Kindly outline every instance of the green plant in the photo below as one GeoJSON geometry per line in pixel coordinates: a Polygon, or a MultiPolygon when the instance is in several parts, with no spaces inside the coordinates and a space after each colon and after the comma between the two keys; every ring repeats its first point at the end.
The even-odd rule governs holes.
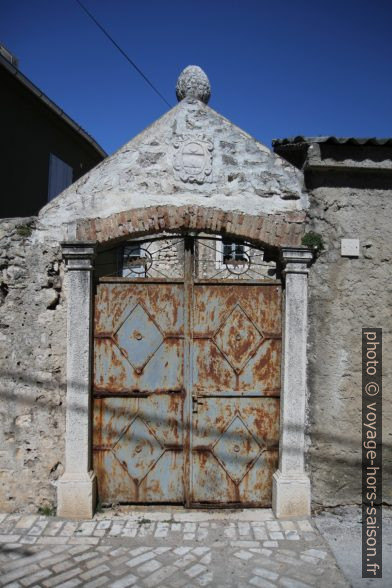
{"type": "Polygon", "coordinates": [[[32,229],[30,225],[17,225],[16,227],[16,231],[19,236],[25,238],[29,237],[32,233],[32,229]]]}
{"type": "Polygon", "coordinates": [[[151,520],[147,518],[142,517],[142,518],[138,520],[138,525],[140,526],[144,524],[148,524],[151,523],[151,520]]]}
{"type": "Polygon", "coordinates": [[[309,231],[309,232],[305,234],[302,238],[302,245],[303,245],[315,251],[320,252],[324,249],[324,244],[323,239],[321,235],[313,231],[309,231]]]}
{"type": "Polygon", "coordinates": [[[38,509],[38,514],[45,516],[55,516],[56,514],[56,508],[52,505],[47,504],[47,505],[40,506],[38,509]]]}

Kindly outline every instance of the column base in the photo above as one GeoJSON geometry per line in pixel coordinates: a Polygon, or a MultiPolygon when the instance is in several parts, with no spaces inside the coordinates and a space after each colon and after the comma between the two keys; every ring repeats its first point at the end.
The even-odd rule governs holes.
{"type": "Polygon", "coordinates": [[[79,473],[64,473],[58,482],[57,491],[57,515],[61,517],[73,519],[91,519],[94,515],[96,503],[96,489],[97,485],[95,472],[91,471],[85,474],[79,473]]]}
{"type": "Polygon", "coordinates": [[[311,513],[311,503],[310,480],[306,474],[292,475],[283,475],[278,469],[273,475],[272,498],[272,508],[274,513],[277,518],[309,517],[311,513]]]}

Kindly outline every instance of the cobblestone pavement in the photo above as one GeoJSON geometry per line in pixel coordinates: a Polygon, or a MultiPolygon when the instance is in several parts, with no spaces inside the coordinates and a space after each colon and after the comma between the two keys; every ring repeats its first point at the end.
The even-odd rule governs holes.
{"type": "Polygon", "coordinates": [[[312,522],[306,520],[276,521],[270,510],[224,511],[190,511],[172,510],[128,510],[112,511],[96,515],[93,521],[79,522],[35,515],[0,515],[0,585],[10,588],[19,587],[70,588],[78,586],[93,588],[100,586],[146,588],[182,588],[208,586],[219,588],[234,587],[279,587],[298,588],[310,586],[325,587],[345,587],[349,585],[338,568],[329,548],[312,522]]]}

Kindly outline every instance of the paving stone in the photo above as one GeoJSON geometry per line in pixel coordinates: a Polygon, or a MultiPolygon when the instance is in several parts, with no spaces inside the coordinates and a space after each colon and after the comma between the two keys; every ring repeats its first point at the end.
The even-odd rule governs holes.
{"type": "Polygon", "coordinates": [[[273,552],[271,550],[264,548],[252,548],[249,550],[253,553],[255,553],[263,555],[267,557],[270,557],[273,552]]]}
{"type": "Polygon", "coordinates": [[[110,551],[111,550],[111,546],[107,546],[101,545],[96,548],[96,551],[102,553],[106,553],[110,551]]]}
{"type": "Polygon", "coordinates": [[[83,573],[82,573],[80,577],[84,580],[89,580],[103,573],[110,571],[110,567],[104,564],[97,567],[95,567],[83,573]]]}
{"type": "Polygon", "coordinates": [[[182,547],[177,547],[174,551],[175,554],[182,555],[189,552],[192,548],[188,546],[180,546],[182,547]]]}
{"type": "Polygon", "coordinates": [[[1,580],[3,584],[6,584],[30,574],[37,572],[41,568],[35,563],[34,563],[24,567],[19,567],[15,570],[10,571],[2,576],[1,580]]]}
{"type": "Polygon", "coordinates": [[[32,528],[30,529],[29,534],[32,535],[41,535],[48,524],[48,521],[42,520],[37,520],[32,528]]]}
{"type": "Polygon", "coordinates": [[[55,521],[57,522],[52,522],[46,527],[44,531],[44,535],[53,536],[54,536],[59,532],[61,528],[64,524],[64,521],[55,521]]]}
{"type": "Polygon", "coordinates": [[[275,584],[270,582],[264,578],[258,577],[260,576],[254,576],[249,582],[250,585],[255,586],[259,588],[273,588],[277,585],[275,584]]]}
{"type": "Polygon", "coordinates": [[[98,522],[97,527],[98,530],[105,530],[109,529],[112,522],[113,521],[107,520],[102,521],[98,522]]]}
{"type": "Polygon", "coordinates": [[[212,583],[213,577],[213,576],[212,572],[207,572],[196,578],[196,580],[197,584],[201,586],[207,586],[212,583]]]}
{"type": "Polygon", "coordinates": [[[235,541],[231,541],[231,545],[234,547],[244,547],[249,548],[254,547],[259,547],[260,543],[256,541],[246,540],[237,540],[235,541]]]}
{"type": "Polygon", "coordinates": [[[171,548],[170,547],[166,547],[162,546],[157,548],[153,551],[157,554],[161,554],[171,550],[171,548]]]}
{"type": "Polygon", "coordinates": [[[103,563],[109,560],[110,558],[107,557],[102,555],[103,554],[99,554],[99,556],[89,560],[86,562],[86,566],[89,570],[90,569],[103,563]]]}
{"type": "Polygon", "coordinates": [[[137,533],[137,528],[126,528],[126,527],[122,529],[121,534],[122,537],[135,537],[137,533]]]}
{"type": "Polygon", "coordinates": [[[93,588],[103,586],[146,588],[196,588],[201,585],[216,588],[245,588],[249,586],[274,586],[296,588],[311,586],[347,588],[347,583],[336,567],[335,561],[316,530],[307,521],[300,521],[304,529],[296,521],[254,520],[230,519],[228,514],[213,519],[214,514],[201,512],[178,521],[172,513],[153,511],[149,514],[138,511],[120,517],[97,519],[81,522],[53,520],[27,515],[3,519],[11,530],[18,526],[18,532],[3,533],[10,541],[3,544],[0,553],[0,565],[11,588],[71,588],[78,586],[93,588]],[[309,542],[305,535],[312,535],[315,539],[309,542]],[[153,518],[153,523],[139,521],[153,518]],[[29,533],[34,527],[36,535],[29,533]]]}
{"type": "Polygon", "coordinates": [[[206,539],[208,535],[208,529],[200,528],[202,529],[198,529],[197,534],[197,538],[199,541],[202,540],[206,539]]]}
{"type": "Polygon", "coordinates": [[[17,542],[20,538],[22,536],[18,535],[0,535],[0,543],[8,543],[17,542]]]}
{"type": "Polygon", "coordinates": [[[155,571],[161,567],[162,567],[162,564],[155,559],[151,559],[143,564],[136,569],[137,573],[143,575],[154,572],[155,571]]]}
{"type": "Polygon", "coordinates": [[[82,524],[81,524],[76,531],[77,534],[81,536],[91,536],[95,529],[96,525],[95,521],[94,523],[90,522],[86,522],[82,524]]]}
{"type": "Polygon", "coordinates": [[[127,561],[126,564],[129,567],[134,567],[154,557],[154,553],[152,552],[147,552],[149,553],[144,553],[132,559],[127,561]]]}
{"type": "Polygon", "coordinates": [[[66,522],[62,529],[61,534],[63,536],[72,536],[76,530],[78,526],[78,523],[70,522],[66,522]]]}
{"type": "Polygon", "coordinates": [[[173,566],[168,565],[155,572],[148,577],[143,580],[144,584],[149,588],[152,588],[156,586],[161,586],[162,581],[175,573],[179,569],[173,566]]]}
{"type": "Polygon", "coordinates": [[[23,586],[27,587],[46,578],[51,575],[52,575],[52,571],[48,569],[42,569],[26,578],[22,578],[20,581],[23,586]]]}
{"type": "Polygon", "coordinates": [[[268,540],[267,532],[265,528],[259,527],[254,527],[253,529],[253,533],[256,540],[268,540]]]}
{"type": "Polygon", "coordinates": [[[134,586],[136,583],[138,579],[135,575],[131,574],[129,574],[111,584],[111,588],[125,588],[129,586],[134,586]]]}
{"type": "Polygon", "coordinates": [[[292,579],[294,578],[285,577],[281,577],[280,580],[280,584],[286,588],[311,588],[311,586],[302,582],[292,579]]]}
{"type": "Polygon", "coordinates": [[[35,553],[33,552],[32,554],[25,557],[20,557],[20,554],[10,554],[11,559],[17,559],[17,561],[12,561],[8,563],[3,565],[3,571],[6,571],[22,567],[20,566],[25,566],[34,562],[37,562],[46,558],[52,555],[50,551],[45,549],[41,552],[35,553]]]}
{"type": "Polygon", "coordinates": [[[208,553],[200,559],[200,563],[205,564],[210,564],[212,559],[212,557],[211,553],[208,553]]]}
{"type": "Polygon", "coordinates": [[[284,521],[284,520],[280,522],[280,524],[283,530],[291,531],[296,531],[297,529],[294,521],[284,521]]]}
{"type": "Polygon", "coordinates": [[[267,521],[266,524],[267,529],[270,531],[281,531],[281,529],[280,525],[278,521],[267,521]]]}
{"type": "Polygon", "coordinates": [[[27,536],[23,536],[20,541],[21,544],[29,544],[31,545],[37,542],[38,537],[31,536],[25,535],[27,536]]]}
{"type": "MultiPolygon", "coordinates": [[[[37,519],[37,515],[24,515],[26,516],[22,516],[16,524],[15,527],[17,529],[21,529],[28,530],[34,524],[37,519]]],[[[2,519],[1,516],[3,515],[0,515],[0,523],[2,519]]]]}
{"type": "Polygon", "coordinates": [[[82,572],[82,569],[79,567],[75,567],[71,570],[69,570],[63,573],[50,578],[44,581],[43,584],[45,587],[50,588],[53,586],[57,586],[72,578],[82,572]]]}
{"type": "MultiPolygon", "coordinates": [[[[137,548],[130,551],[129,553],[135,557],[140,554],[151,550],[151,548],[146,546],[141,546],[137,548]]],[[[115,555],[115,553],[111,551],[111,555],[115,555]]],[[[122,553],[124,553],[124,550],[122,550],[122,553]]]]}
{"type": "Polygon", "coordinates": [[[250,531],[250,524],[247,522],[238,522],[238,528],[239,534],[240,536],[249,535],[250,531]]]}
{"type": "Polygon", "coordinates": [[[81,581],[77,578],[74,578],[72,579],[57,585],[57,588],[73,588],[77,586],[81,585],[81,581]]]}
{"type": "Polygon", "coordinates": [[[283,540],[284,538],[284,536],[282,532],[278,531],[270,531],[269,533],[271,541],[272,540],[283,540]]]}
{"type": "Polygon", "coordinates": [[[67,559],[67,560],[61,562],[53,566],[53,572],[58,573],[65,571],[75,565],[73,561],[71,559],[67,559]]]}
{"type": "Polygon", "coordinates": [[[184,568],[188,566],[192,562],[196,561],[196,557],[192,554],[188,553],[178,560],[174,562],[174,566],[175,565],[180,568],[184,568]]]}
{"type": "Polygon", "coordinates": [[[74,559],[76,562],[80,562],[91,559],[92,558],[96,558],[94,557],[98,554],[97,553],[93,551],[94,552],[90,552],[84,553],[75,557],[74,559]]]}
{"type": "Polygon", "coordinates": [[[319,561],[319,559],[308,555],[303,555],[303,553],[300,557],[302,561],[314,565],[318,565],[319,561]]]}
{"type": "Polygon", "coordinates": [[[99,542],[99,538],[95,537],[89,537],[85,536],[87,537],[73,537],[69,538],[68,543],[71,544],[84,544],[97,545],[99,542]]]}
{"type": "Polygon", "coordinates": [[[161,538],[166,537],[169,529],[165,527],[161,528],[158,527],[155,532],[154,535],[154,537],[161,538]]]}
{"type": "Polygon", "coordinates": [[[265,568],[258,567],[256,568],[252,568],[252,573],[272,581],[277,580],[279,576],[278,574],[269,570],[265,568]]]}
{"type": "Polygon", "coordinates": [[[239,559],[246,560],[250,559],[255,555],[247,551],[242,550],[233,554],[239,559]]]}
{"type": "Polygon", "coordinates": [[[300,537],[296,531],[288,530],[287,530],[283,533],[285,534],[285,538],[289,540],[299,540],[300,538],[300,537]]]}
{"type": "Polygon", "coordinates": [[[210,550],[208,547],[198,547],[194,549],[193,548],[192,553],[194,553],[196,555],[202,555],[210,550]]]}
{"type": "Polygon", "coordinates": [[[108,576],[101,576],[101,577],[89,582],[85,583],[84,584],[84,588],[97,588],[104,585],[109,587],[110,581],[108,576]]]}
{"type": "Polygon", "coordinates": [[[60,537],[42,536],[37,538],[37,543],[42,544],[46,544],[50,545],[57,544],[64,544],[68,542],[71,542],[72,538],[70,540],[68,537],[58,536],[60,537]]]}
{"type": "Polygon", "coordinates": [[[112,527],[109,533],[110,536],[116,536],[120,535],[124,526],[124,524],[113,523],[112,527]]]}
{"type": "Polygon", "coordinates": [[[193,578],[205,571],[208,569],[205,566],[198,563],[192,566],[187,570],[184,572],[191,578],[193,578]]]}

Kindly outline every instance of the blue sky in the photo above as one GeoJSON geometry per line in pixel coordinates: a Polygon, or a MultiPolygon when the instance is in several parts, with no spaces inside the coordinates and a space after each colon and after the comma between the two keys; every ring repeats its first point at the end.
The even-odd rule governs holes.
{"type": "MultiPolygon", "coordinates": [[[[210,106],[269,146],[272,138],[296,135],[392,136],[392,0],[332,0],[325,2],[306,0],[282,0],[273,2],[262,0],[82,0],[87,7],[151,80],[172,105],[176,104],[175,85],[179,72],[190,63],[200,65],[209,76],[212,88],[210,106]]],[[[111,154],[169,109],[73,0],[0,0],[0,41],[19,58],[21,71],[99,142],[111,154]]]]}

